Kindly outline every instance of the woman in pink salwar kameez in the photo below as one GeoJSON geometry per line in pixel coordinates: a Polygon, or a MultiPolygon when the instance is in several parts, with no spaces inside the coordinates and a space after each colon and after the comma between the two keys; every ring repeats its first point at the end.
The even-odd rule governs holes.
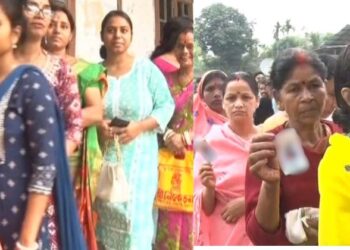
{"type": "Polygon", "coordinates": [[[196,153],[194,169],[195,181],[194,210],[194,223],[195,245],[209,246],[242,245],[252,245],[245,231],[244,204],[245,175],[251,137],[258,132],[257,128],[253,125],[253,115],[258,105],[258,89],[253,77],[245,73],[241,72],[235,74],[228,79],[223,102],[223,106],[228,118],[228,122],[222,125],[213,125],[211,129],[205,138],[210,148],[214,150],[216,157],[209,163],[205,159],[201,152],[196,153]]]}

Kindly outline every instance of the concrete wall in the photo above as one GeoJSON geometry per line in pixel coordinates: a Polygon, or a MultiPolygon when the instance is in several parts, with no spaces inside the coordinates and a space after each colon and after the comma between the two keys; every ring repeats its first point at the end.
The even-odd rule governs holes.
{"type": "MultiPolygon", "coordinates": [[[[113,9],[117,9],[117,1],[107,0],[76,0],[76,21],[77,25],[76,38],[76,48],[75,53],[78,58],[83,58],[92,62],[97,62],[101,61],[99,54],[99,50],[102,43],[100,39],[100,28],[101,22],[106,13],[113,9]]],[[[133,22],[134,30],[134,36],[130,50],[139,56],[147,56],[154,50],[155,32],[155,9],[153,0],[122,0],[122,7],[125,12],[129,14],[133,22]]]]}
{"type": "Polygon", "coordinates": [[[141,56],[149,56],[153,50],[155,46],[155,11],[154,0],[122,0],[122,7],[125,12],[129,14],[133,22],[134,30],[134,35],[132,44],[131,49],[136,55],[141,56]]]}

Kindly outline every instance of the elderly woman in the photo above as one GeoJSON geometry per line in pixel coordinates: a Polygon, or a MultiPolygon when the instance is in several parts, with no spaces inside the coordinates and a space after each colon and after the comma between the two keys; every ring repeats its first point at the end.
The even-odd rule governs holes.
{"type": "Polygon", "coordinates": [[[247,234],[255,245],[277,245],[308,244],[317,245],[317,217],[306,219],[305,224],[301,229],[301,234],[294,237],[286,233],[290,228],[286,227],[286,216],[288,212],[300,209],[304,212],[306,207],[318,208],[320,200],[317,183],[317,168],[323,156],[328,145],[328,138],[337,129],[331,122],[321,121],[321,117],[325,102],[326,94],[325,82],[326,74],[326,68],[317,56],[304,50],[298,49],[288,49],[278,56],[272,66],[271,79],[280,107],[288,113],[289,120],[269,133],[260,134],[254,138],[251,145],[246,177],[246,222],[247,234]],[[294,128],[301,141],[303,151],[309,164],[308,170],[297,175],[286,175],[282,172],[276,156],[275,135],[288,128],[294,128]],[[302,239],[295,241],[295,237],[302,239]]]}

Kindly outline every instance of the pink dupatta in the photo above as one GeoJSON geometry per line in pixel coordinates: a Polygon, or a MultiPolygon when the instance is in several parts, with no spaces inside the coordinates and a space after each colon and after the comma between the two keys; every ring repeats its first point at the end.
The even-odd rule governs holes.
{"type": "Polygon", "coordinates": [[[217,113],[211,109],[209,107],[204,101],[200,95],[200,94],[203,90],[203,84],[205,79],[208,75],[210,73],[214,71],[208,71],[203,75],[201,80],[198,86],[196,95],[195,93],[194,96],[194,102],[193,107],[194,119],[194,123],[193,128],[195,137],[203,137],[208,133],[210,129],[213,124],[222,124],[227,121],[226,117],[218,113],[217,113]]]}
{"type": "Polygon", "coordinates": [[[246,234],[245,225],[245,220],[244,215],[234,224],[227,224],[221,217],[221,213],[224,207],[229,201],[239,197],[244,197],[245,178],[246,166],[250,143],[237,135],[232,131],[227,123],[220,125],[214,125],[205,138],[210,146],[215,150],[218,156],[212,164],[216,178],[216,206],[213,213],[207,217],[202,210],[202,194],[204,187],[201,183],[198,173],[204,161],[201,155],[196,154],[194,164],[195,187],[194,200],[194,229],[195,245],[253,245],[246,234]]]}

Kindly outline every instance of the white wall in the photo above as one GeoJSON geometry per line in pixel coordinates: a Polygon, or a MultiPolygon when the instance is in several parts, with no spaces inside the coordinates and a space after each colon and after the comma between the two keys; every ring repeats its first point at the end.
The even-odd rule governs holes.
{"type": "Polygon", "coordinates": [[[99,50],[102,44],[100,37],[100,29],[102,20],[107,13],[111,10],[117,8],[117,1],[109,0],[76,0],[76,25],[77,29],[76,32],[76,57],[85,59],[91,62],[97,62],[101,61],[99,54],[99,50]]]}
{"type": "Polygon", "coordinates": [[[155,11],[154,0],[122,0],[122,6],[123,10],[130,16],[133,22],[134,30],[134,35],[132,45],[130,49],[132,51],[138,56],[149,56],[154,49],[155,45],[155,11]]]}
{"type": "MultiPolygon", "coordinates": [[[[100,28],[103,17],[111,10],[117,8],[116,0],[76,0],[76,25],[77,29],[76,34],[76,56],[92,62],[97,62],[101,61],[99,54],[99,50],[101,45],[100,34],[100,28]]],[[[155,13],[154,0],[122,0],[122,9],[130,16],[133,22],[134,30],[134,34],[132,44],[130,50],[138,56],[148,56],[154,50],[155,32],[155,13]]]]}

